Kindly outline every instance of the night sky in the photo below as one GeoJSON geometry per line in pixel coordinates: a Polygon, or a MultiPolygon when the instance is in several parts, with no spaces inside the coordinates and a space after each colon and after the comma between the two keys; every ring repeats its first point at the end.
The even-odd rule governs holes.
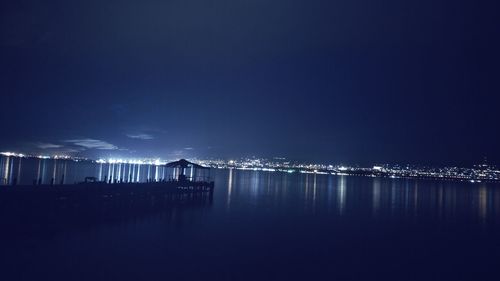
{"type": "Polygon", "coordinates": [[[475,164],[487,157],[490,162],[500,163],[500,132],[500,25],[498,4],[493,1],[444,1],[435,0],[401,1],[346,0],[342,1],[253,0],[97,1],[1,1],[0,3],[0,120],[1,124],[0,151],[63,153],[94,157],[219,157],[228,158],[245,156],[280,157],[330,163],[358,163],[475,164]]]}

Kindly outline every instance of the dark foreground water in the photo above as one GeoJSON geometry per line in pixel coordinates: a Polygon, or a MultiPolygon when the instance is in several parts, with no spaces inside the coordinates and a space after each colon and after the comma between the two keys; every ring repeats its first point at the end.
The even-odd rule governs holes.
{"type": "Polygon", "coordinates": [[[475,280],[500,280],[500,186],[491,184],[473,184],[465,183],[277,173],[228,170],[214,170],[213,174],[216,184],[213,200],[203,203],[189,202],[169,207],[111,208],[102,211],[102,217],[96,218],[69,217],[63,212],[36,218],[16,218],[16,213],[8,214],[9,210],[2,209],[3,214],[15,219],[3,220],[0,226],[0,280],[475,280]]]}

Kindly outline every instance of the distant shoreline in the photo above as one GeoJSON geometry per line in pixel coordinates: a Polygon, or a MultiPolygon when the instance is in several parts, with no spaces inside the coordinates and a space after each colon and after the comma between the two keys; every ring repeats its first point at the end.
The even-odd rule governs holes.
{"type": "MultiPolygon", "coordinates": [[[[229,160],[207,160],[197,159],[192,161],[205,166],[216,169],[226,169],[249,170],[273,172],[315,174],[319,174],[372,177],[383,178],[397,178],[427,180],[437,180],[452,181],[476,183],[487,182],[495,183],[500,182],[500,169],[485,164],[481,165],[477,165],[472,168],[454,167],[433,167],[402,165],[384,165],[374,166],[370,168],[353,166],[313,164],[305,164],[286,162],[286,159],[273,160],[253,158],[251,159],[229,160]]],[[[141,165],[162,166],[165,161],[149,159],[138,160],[136,159],[121,159],[95,160],[87,158],[52,156],[37,156],[2,152],[0,155],[7,157],[47,160],[57,160],[92,163],[106,165],[126,164],[133,165],[141,165]]]]}

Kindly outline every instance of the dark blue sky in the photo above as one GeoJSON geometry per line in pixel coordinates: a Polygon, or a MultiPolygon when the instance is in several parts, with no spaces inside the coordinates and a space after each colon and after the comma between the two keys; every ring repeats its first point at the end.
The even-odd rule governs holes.
{"type": "Polygon", "coordinates": [[[68,152],[95,157],[120,156],[201,157],[282,156],[294,159],[340,163],[402,162],[406,163],[469,164],[480,162],[486,155],[492,162],[500,163],[499,134],[500,46],[498,6],[494,1],[381,1],[359,0],[340,1],[248,0],[209,1],[205,0],[145,1],[120,0],[116,1],[3,1],[0,5],[0,61],[1,125],[0,150],[52,153],[68,152]]]}

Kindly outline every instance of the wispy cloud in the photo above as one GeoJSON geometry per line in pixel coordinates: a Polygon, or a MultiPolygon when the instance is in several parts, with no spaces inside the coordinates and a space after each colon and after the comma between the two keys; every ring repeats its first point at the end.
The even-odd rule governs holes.
{"type": "Polygon", "coordinates": [[[174,157],[180,157],[184,155],[185,153],[185,151],[183,150],[175,150],[173,151],[172,151],[171,155],[174,157]]]}
{"type": "Polygon", "coordinates": [[[79,139],[65,140],[65,142],[88,149],[111,150],[116,150],[119,148],[118,147],[112,144],[105,141],[94,139],[86,138],[84,139],[79,139]]]}
{"type": "Polygon", "coordinates": [[[127,134],[127,137],[134,139],[149,140],[155,139],[153,138],[155,137],[149,134],[141,133],[139,134],[127,134]]]}
{"type": "Polygon", "coordinates": [[[192,150],[195,148],[191,147],[185,147],[184,150],[192,150]]]}
{"type": "Polygon", "coordinates": [[[37,146],[38,148],[43,149],[54,149],[61,148],[64,146],[62,145],[55,144],[49,143],[38,143],[37,146]]]}
{"type": "Polygon", "coordinates": [[[83,149],[69,148],[64,148],[59,150],[57,150],[61,153],[79,153],[83,151],[85,149],[81,148],[83,149]]]}

